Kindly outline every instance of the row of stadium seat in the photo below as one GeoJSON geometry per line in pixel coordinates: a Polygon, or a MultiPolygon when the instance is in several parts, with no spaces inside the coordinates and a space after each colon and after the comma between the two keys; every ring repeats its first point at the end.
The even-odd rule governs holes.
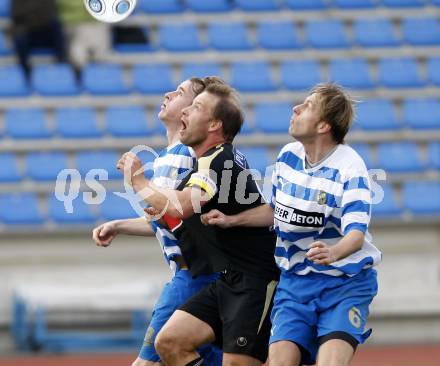
{"type": "MultiPolygon", "coordinates": [[[[19,182],[26,178],[39,182],[54,182],[60,171],[66,168],[77,168],[83,179],[91,169],[105,169],[108,173],[108,179],[113,180],[121,179],[121,173],[114,167],[121,154],[114,151],[82,151],[69,158],[68,153],[58,151],[56,152],[36,152],[28,153],[22,161],[13,153],[0,153],[0,183],[6,183],[19,182]]],[[[354,144],[353,148],[362,156],[369,168],[380,168],[389,173],[419,173],[429,170],[435,170],[440,172],[440,142],[430,142],[425,150],[410,141],[401,143],[383,143],[378,145],[374,155],[372,149],[366,144],[354,144]]],[[[260,147],[244,147],[240,149],[247,157],[252,168],[258,170],[264,175],[268,167],[274,163],[273,155],[268,148],[260,147]]],[[[154,154],[143,154],[143,164],[150,163],[154,158],[154,154]]],[[[145,174],[150,177],[152,172],[149,168],[145,174]]]]}
{"type": "MultiPolygon", "coordinates": [[[[348,88],[359,89],[371,89],[377,87],[396,88],[440,86],[440,58],[433,57],[424,62],[411,58],[385,58],[371,64],[363,58],[330,60],[328,68],[328,77],[325,77],[324,67],[314,60],[286,61],[281,62],[278,68],[265,61],[245,62],[233,62],[229,64],[229,72],[225,72],[219,63],[186,64],[182,66],[180,81],[195,76],[217,75],[226,79],[237,89],[242,92],[269,92],[284,88],[292,91],[305,90],[321,81],[334,81],[348,88]],[[371,68],[377,66],[377,80],[373,77],[371,68]],[[422,70],[422,66],[426,66],[426,75],[422,70]]],[[[160,94],[174,89],[176,84],[174,80],[172,67],[167,64],[134,65],[129,74],[125,74],[121,65],[111,64],[90,64],[84,67],[81,80],[81,87],[77,82],[73,70],[69,65],[38,65],[32,74],[31,87],[27,84],[22,71],[18,66],[0,66],[0,97],[13,96],[27,96],[33,91],[46,96],[56,96],[75,95],[85,92],[95,95],[119,95],[134,92],[146,94],[160,94]]]]}
{"type": "MultiPolygon", "coordinates": [[[[440,5],[439,0],[336,0],[238,0],[183,0],[140,0],[137,11],[149,13],[178,13],[186,10],[190,10],[196,12],[221,12],[239,9],[245,11],[270,11],[285,8],[289,8],[295,10],[320,10],[333,7],[344,9],[367,8],[373,8],[379,6],[384,6],[393,8],[398,7],[421,7],[427,5],[440,5]]],[[[10,0],[0,0],[0,17],[5,17],[9,16],[10,10],[10,0]]]]}
{"type": "MultiPolygon", "coordinates": [[[[164,24],[159,27],[157,44],[145,46],[145,44],[119,47],[115,49],[122,51],[149,51],[162,49],[173,52],[186,51],[201,51],[207,49],[235,51],[244,51],[259,47],[270,50],[297,49],[308,47],[320,49],[358,47],[396,47],[404,45],[422,46],[431,45],[440,45],[440,22],[438,18],[408,18],[401,21],[401,33],[389,18],[377,19],[358,19],[353,22],[352,29],[346,27],[341,20],[311,20],[306,22],[304,28],[304,39],[299,35],[303,33],[297,24],[290,22],[262,22],[257,24],[256,35],[256,42],[252,41],[250,31],[243,22],[216,22],[208,24],[207,35],[207,45],[202,42],[203,37],[199,28],[193,24],[164,24]]],[[[7,55],[10,51],[4,36],[0,32],[0,55],[7,55]]],[[[154,39],[157,37],[148,37],[154,39]]]]}
{"type": "MultiPolygon", "coordinates": [[[[37,196],[31,193],[15,194],[0,194],[0,222],[8,225],[39,224],[52,221],[58,224],[91,224],[99,220],[111,220],[138,216],[127,200],[116,195],[112,192],[107,192],[105,199],[100,205],[89,205],[84,202],[82,193],[72,202],[73,213],[66,212],[65,205],[54,196],[45,198],[46,213],[41,208],[41,204],[37,196]]],[[[389,185],[381,184],[385,194],[383,201],[373,205],[373,216],[399,216],[405,211],[409,211],[415,215],[440,215],[440,201],[434,198],[440,196],[440,183],[427,181],[419,182],[410,181],[403,184],[399,198],[396,190],[389,185]]]]}
{"type": "MultiPolygon", "coordinates": [[[[74,138],[97,138],[107,135],[118,138],[143,137],[164,133],[163,124],[158,120],[157,111],[147,113],[144,107],[137,106],[131,107],[108,107],[103,114],[104,121],[100,124],[100,116],[94,109],[86,107],[76,108],[60,108],[54,111],[53,119],[49,119],[44,110],[36,108],[26,109],[8,109],[4,115],[4,130],[0,132],[0,136],[16,139],[42,139],[56,137],[69,139],[74,138]]],[[[376,131],[396,131],[408,128],[415,130],[440,130],[440,101],[436,99],[408,99],[404,101],[400,109],[402,117],[398,117],[397,108],[390,100],[364,100],[357,105],[357,116],[353,126],[353,130],[376,131]]],[[[286,133],[292,114],[292,104],[286,103],[257,103],[252,109],[248,108],[246,112],[246,121],[243,128],[242,133],[286,133]]]]}

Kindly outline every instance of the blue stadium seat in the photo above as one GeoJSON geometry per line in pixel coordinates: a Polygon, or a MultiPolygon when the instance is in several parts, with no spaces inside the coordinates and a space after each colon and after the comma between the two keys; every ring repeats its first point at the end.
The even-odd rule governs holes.
{"type": "Polygon", "coordinates": [[[433,58],[435,57],[428,59],[427,64],[427,70],[428,78],[429,82],[430,82],[438,86],[440,86],[440,58],[433,58]]]}
{"type": "Polygon", "coordinates": [[[84,67],[82,71],[82,83],[86,91],[92,94],[99,95],[114,95],[125,94],[128,92],[128,88],[125,84],[121,65],[105,64],[89,64],[84,67]]]}
{"type": "Polygon", "coordinates": [[[375,202],[375,199],[380,199],[375,197],[375,193],[379,193],[372,189],[373,195],[373,199],[372,212],[373,220],[375,216],[386,217],[391,217],[400,215],[402,212],[402,206],[398,201],[394,190],[391,185],[380,182],[379,184],[383,191],[383,199],[379,202],[375,202]]]}
{"type": "Polygon", "coordinates": [[[312,60],[304,60],[300,61],[286,61],[281,63],[280,68],[282,84],[287,88],[291,90],[305,90],[310,88],[322,80],[321,76],[320,67],[318,61],[312,60]]]}
{"type": "Polygon", "coordinates": [[[350,145],[361,157],[364,161],[365,165],[369,168],[373,168],[375,165],[372,158],[371,150],[368,144],[364,143],[357,143],[355,144],[350,144],[350,145]]]}
{"type": "Polygon", "coordinates": [[[363,47],[393,47],[399,44],[394,27],[391,21],[383,18],[379,19],[375,18],[375,19],[368,18],[366,19],[359,19],[354,22],[353,29],[354,39],[357,44],[363,47]]]}
{"type": "Polygon", "coordinates": [[[386,58],[380,60],[378,65],[379,81],[383,86],[391,88],[419,87],[423,85],[423,83],[418,68],[416,60],[411,58],[386,58]]]}
{"type": "Polygon", "coordinates": [[[344,9],[369,8],[372,8],[376,6],[376,1],[372,0],[334,0],[334,4],[338,7],[344,9]]]}
{"type": "Polygon", "coordinates": [[[9,45],[7,43],[6,38],[3,32],[0,31],[0,56],[9,55],[11,52],[9,45]]]}
{"type": "Polygon", "coordinates": [[[147,124],[146,114],[144,109],[136,106],[137,107],[111,107],[106,110],[105,117],[108,131],[112,136],[119,137],[134,137],[138,136],[140,137],[149,135],[151,132],[147,124]]]}
{"type": "Polygon", "coordinates": [[[440,101],[435,99],[406,99],[403,104],[403,119],[411,128],[416,129],[440,129],[440,101]]]}
{"type": "Polygon", "coordinates": [[[135,90],[141,93],[148,94],[162,94],[171,91],[175,89],[175,85],[172,79],[172,72],[171,67],[167,64],[152,64],[150,65],[135,65],[132,70],[134,87],[135,90]]]}
{"type": "Polygon", "coordinates": [[[257,37],[259,45],[264,48],[269,49],[294,49],[301,48],[303,45],[300,39],[294,24],[291,22],[269,22],[261,22],[257,24],[257,37]]]}
{"type": "Polygon", "coordinates": [[[347,48],[349,45],[347,36],[346,32],[344,28],[344,24],[339,20],[311,20],[306,22],[305,27],[305,37],[308,43],[311,47],[318,48],[347,48]]]}
{"type": "Polygon", "coordinates": [[[29,89],[23,72],[21,68],[15,64],[11,66],[4,66],[0,67],[0,97],[7,97],[24,96],[29,94],[29,89]]]}
{"type": "Polygon", "coordinates": [[[182,65],[181,76],[181,80],[186,80],[193,77],[218,76],[223,78],[223,73],[221,67],[218,63],[190,63],[182,65]]]}
{"type": "Polygon", "coordinates": [[[208,24],[208,35],[210,46],[218,50],[248,50],[252,48],[252,45],[248,38],[247,29],[245,24],[241,22],[216,22],[208,24]]]}
{"type": "Polygon", "coordinates": [[[364,59],[338,59],[330,61],[329,68],[330,80],[348,88],[361,89],[368,89],[374,87],[369,68],[368,61],[364,59]]]}
{"type": "Polygon", "coordinates": [[[39,109],[10,109],[5,113],[6,134],[13,138],[20,139],[33,139],[47,138],[51,136],[43,110],[39,109]]]}
{"type": "Polygon", "coordinates": [[[138,5],[139,10],[148,13],[177,13],[183,11],[182,1],[178,0],[141,0],[138,5]]]}
{"type": "Polygon", "coordinates": [[[10,16],[10,1],[12,0],[0,0],[0,17],[6,17],[6,18],[10,16]]]}
{"type": "Polygon", "coordinates": [[[59,64],[55,65],[38,65],[33,69],[32,76],[32,84],[35,91],[40,94],[47,96],[61,96],[78,94],[79,90],[73,70],[71,66],[67,64],[59,64]]]}
{"type": "Polygon", "coordinates": [[[17,182],[21,180],[22,176],[19,170],[17,158],[14,154],[8,153],[0,153],[0,182],[17,182]]]}
{"type": "Polygon", "coordinates": [[[37,197],[31,193],[25,193],[21,194],[0,194],[0,221],[12,225],[30,225],[41,224],[43,221],[43,216],[39,207],[37,197]]]}
{"type": "Polygon", "coordinates": [[[389,7],[421,7],[425,5],[425,4],[424,0],[382,0],[383,5],[389,7]]]}
{"type": "Polygon", "coordinates": [[[83,201],[83,196],[82,192],[71,202],[72,206],[72,211],[70,214],[66,209],[65,202],[59,200],[54,196],[48,197],[48,206],[49,216],[52,220],[58,224],[86,224],[95,222],[97,219],[97,215],[93,213],[92,206],[88,204],[83,201]]]}
{"type": "Polygon", "coordinates": [[[180,23],[178,24],[165,24],[160,26],[158,34],[159,34],[160,45],[166,50],[175,52],[184,51],[199,51],[204,48],[201,41],[199,32],[195,24],[188,24],[180,23]]]}
{"type": "Polygon", "coordinates": [[[403,186],[402,193],[404,204],[414,215],[423,215],[440,214],[440,183],[436,182],[406,182],[403,186]]]}
{"type": "Polygon", "coordinates": [[[101,216],[104,220],[114,220],[119,219],[134,218],[139,217],[135,210],[127,199],[121,197],[116,195],[112,192],[107,192],[106,198],[100,206],[100,210],[101,216]]]}
{"type": "Polygon", "coordinates": [[[424,168],[417,145],[411,142],[392,142],[390,143],[383,143],[378,145],[378,157],[379,167],[384,169],[388,172],[395,173],[409,173],[422,171],[424,168]]]}
{"type": "Polygon", "coordinates": [[[239,62],[231,64],[231,78],[233,87],[242,92],[266,92],[275,90],[274,80],[272,80],[270,66],[268,63],[261,61],[255,62],[239,62]]]}
{"type": "Polygon", "coordinates": [[[293,113],[292,109],[292,105],[287,103],[258,103],[254,108],[255,124],[256,128],[266,133],[279,133],[286,134],[289,128],[291,118],[293,113]]]}
{"type": "Polygon", "coordinates": [[[80,173],[83,178],[90,170],[95,169],[103,169],[107,171],[109,179],[122,179],[124,174],[116,169],[116,164],[120,157],[120,155],[115,152],[111,151],[84,151],[82,152],[78,152],[76,158],[76,166],[80,173]]]}
{"type": "Polygon", "coordinates": [[[408,18],[403,21],[401,25],[402,31],[404,38],[409,44],[416,45],[436,45],[440,44],[440,22],[438,18],[408,18]]]}
{"type": "Polygon", "coordinates": [[[292,9],[297,10],[319,10],[327,8],[327,4],[326,0],[284,0],[285,4],[292,9]]]}
{"type": "Polygon", "coordinates": [[[235,0],[236,5],[241,9],[245,11],[265,11],[276,10],[279,8],[278,3],[274,0],[235,0]]]}
{"type": "Polygon", "coordinates": [[[27,154],[26,159],[27,174],[32,180],[39,181],[55,181],[60,171],[67,168],[67,155],[63,152],[35,152],[27,154]]]}
{"type": "Polygon", "coordinates": [[[55,123],[57,131],[63,138],[96,138],[102,135],[98,127],[96,115],[94,109],[85,107],[83,108],[61,108],[55,111],[55,123]]]}
{"type": "Polygon", "coordinates": [[[250,168],[257,170],[264,175],[266,168],[273,162],[270,162],[269,157],[268,149],[264,147],[240,147],[238,150],[245,156],[247,161],[250,168]]]}
{"type": "Polygon", "coordinates": [[[208,0],[210,1],[202,0],[186,0],[186,4],[190,10],[192,10],[195,12],[219,12],[228,11],[232,8],[230,0],[208,0]]]}
{"type": "Polygon", "coordinates": [[[358,122],[360,127],[365,130],[397,130],[402,127],[397,118],[396,111],[393,104],[390,100],[380,99],[371,99],[369,100],[361,101],[357,106],[357,115],[356,122],[358,122]]]}
{"type": "Polygon", "coordinates": [[[433,142],[428,145],[428,154],[429,160],[431,167],[440,171],[440,143],[438,140],[437,142],[433,142]]]}

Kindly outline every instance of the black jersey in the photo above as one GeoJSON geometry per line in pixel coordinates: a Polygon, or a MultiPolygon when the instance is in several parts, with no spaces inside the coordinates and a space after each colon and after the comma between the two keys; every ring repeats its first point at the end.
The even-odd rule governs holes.
{"type": "Polygon", "coordinates": [[[182,252],[192,274],[196,275],[227,270],[234,270],[273,279],[278,277],[278,271],[274,259],[274,254],[276,237],[274,232],[270,228],[260,227],[237,227],[225,229],[215,226],[204,226],[200,219],[201,214],[206,213],[213,209],[217,209],[227,215],[233,215],[265,203],[261,193],[249,170],[245,156],[228,143],[212,148],[199,158],[193,172],[178,186],[181,190],[187,187],[197,187],[206,192],[210,199],[201,209],[201,213],[197,213],[185,220],[176,233],[179,239],[182,252]]]}

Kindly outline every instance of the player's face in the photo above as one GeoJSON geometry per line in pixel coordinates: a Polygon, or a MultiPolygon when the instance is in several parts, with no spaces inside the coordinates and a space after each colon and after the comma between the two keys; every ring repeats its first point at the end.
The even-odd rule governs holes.
{"type": "Polygon", "coordinates": [[[190,106],[195,96],[194,92],[192,88],[192,84],[190,80],[186,80],[179,85],[175,91],[169,92],[165,94],[164,100],[161,106],[158,116],[162,121],[180,123],[182,111],[186,107],[190,106]]]}
{"type": "Polygon", "coordinates": [[[289,134],[297,140],[300,141],[308,140],[312,139],[317,136],[318,125],[321,121],[320,122],[319,105],[319,100],[318,95],[315,93],[306,98],[302,104],[297,105],[293,107],[293,114],[290,123],[289,130],[289,134]]]}
{"type": "Polygon", "coordinates": [[[210,128],[210,123],[212,120],[212,113],[217,102],[217,97],[207,93],[203,92],[196,97],[193,102],[192,105],[184,109],[182,113],[182,127],[180,131],[180,138],[181,142],[188,146],[195,147],[205,141],[208,136],[210,128]]]}

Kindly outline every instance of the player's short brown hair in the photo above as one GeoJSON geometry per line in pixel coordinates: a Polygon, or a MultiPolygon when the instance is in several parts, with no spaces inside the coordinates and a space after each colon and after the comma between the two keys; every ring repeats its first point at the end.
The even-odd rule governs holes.
{"type": "Polygon", "coordinates": [[[216,83],[221,84],[225,84],[225,82],[220,78],[216,76],[209,76],[202,78],[195,77],[188,79],[191,81],[192,85],[192,90],[196,96],[200,94],[210,85],[216,83]]]}
{"type": "Polygon", "coordinates": [[[226,142],[233,142],[235,137],[240,131],[243,124],[244,118],[241,108],[237,92],[231,87],[225,83],[213,82],[206,87],[205,92],[206,92],[219,98],[212,112],[213,119],[222,121],[223,133],[226,142]]]}
{"type": "Polygon", "coordinates": [[[320,119],[330,124],[332,136],[336,143],[344,143],[344,139],[350,128],[355,115],[354,106],[354,101],[342,87],[333,83],[322,83],[317,85],[311,90],[310,94],[316,93],[318,97],[318,106],[320,110],[320,119]]]}

